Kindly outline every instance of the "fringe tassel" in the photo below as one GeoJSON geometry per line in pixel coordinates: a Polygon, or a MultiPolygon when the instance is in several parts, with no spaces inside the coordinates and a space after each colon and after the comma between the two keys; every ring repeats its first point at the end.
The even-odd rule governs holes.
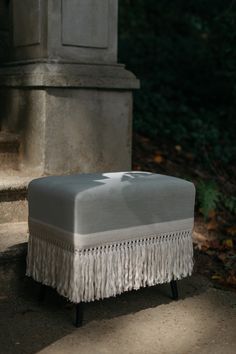
{"type": "Polygon", "coordinates": [[[192,230],[185,230],[131,241],[127,241],[115,244],[100,246],[88,249],[71,251],[55,245],[41,238],[30,235],[28,246],[27,267],[26,275],[31,276],[37,281],[57,289],[58,293],[66,297],[70,300],[75,303],[92,301],[109,297],[114,296],[128,290],[137,289],[141,287],[150,286],[160,283],[168,282],[191,275],[193,267],[193,257],[192,230]]]}

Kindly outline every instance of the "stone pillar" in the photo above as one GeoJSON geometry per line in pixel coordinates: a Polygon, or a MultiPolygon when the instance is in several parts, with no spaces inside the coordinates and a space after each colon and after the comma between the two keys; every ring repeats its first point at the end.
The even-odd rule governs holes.
{"type": "Polygon", "coordinates": [[[21,168],[37,174],[59,174],[81,172],[131,170],[132,90],[139,87],[139,82],[133,74],[125,69],[124,65],[117,64],[117,0],[11,0],[11,34],[12,42],[10,54],[12,60],[0,67],[1,111],[3,125],[8,131],[20,133],[21,139],[21,168]]]}

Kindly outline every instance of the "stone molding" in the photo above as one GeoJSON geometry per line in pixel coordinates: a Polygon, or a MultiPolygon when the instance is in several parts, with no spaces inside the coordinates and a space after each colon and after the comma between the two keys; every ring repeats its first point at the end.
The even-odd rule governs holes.
{"type": "Polygon", "coordinates": [[[90,64],[80,64],[40,62],[33,62],[31,63],[17,63],[7,64],[1,67],[0,68],[0,87],[65,87],[113,89],[118,89],[127,90],[138,89],[140,85],[139,81],[133,73],[125,69],[125,66],[121,64],[107,65],[102,64],[98,65],[90,64]]]}

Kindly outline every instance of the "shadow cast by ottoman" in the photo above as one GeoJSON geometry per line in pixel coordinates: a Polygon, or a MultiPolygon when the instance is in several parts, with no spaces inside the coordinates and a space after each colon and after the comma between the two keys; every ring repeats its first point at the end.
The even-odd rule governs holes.
{"type": "MultiPolygon", "coordinates": [[[[85,304],[85,310],[84,327],[77,330],[70,324],[74,315],[74,305],[70,303],[65,299],[58,295],[55,290],[48,288],[45,301],[40,305],[37,301],[38,297],[39,285],[29,278],[25,277],[25,264],[20,261],[14,265],[16,269],[11,269],[8,264],[1,268],[6,280],[5,287],[3,283],[0,299],[0,340],[1,346],[0,352],[6,354],[20,353],[31,354],[37,353],[47,347],[67,336],[82,330],[86,332],[90,325],[96,321],[104,325],[104,320],[113,319],[131,314],[135,314],[141,311],[153,308],[157,308],[161,305],[171,304],[169,284],[160,285],[141,289],[137,291],[126,292],[116,297],[88,303],[85,304]],[[11,272],[18,272],[18,279],[9,285],[9,278],[11,278],[11,272]]],[[[194,296],[202,292],[205,292],[208,286],[207,282],[193,276],[192,278],[186,279],[179,281],[180,299],[194,296]]]]}

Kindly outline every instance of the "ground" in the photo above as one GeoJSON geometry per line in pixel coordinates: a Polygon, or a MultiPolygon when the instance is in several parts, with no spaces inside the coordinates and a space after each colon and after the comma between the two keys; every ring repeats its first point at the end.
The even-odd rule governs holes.
{"type": "MultiPolygon", "coordinates": [[[[168,284],[160,285],[129,292],[116,297],[85,304],[84,309],[84,326],[77,329],[72,324],[74,316],[74,306],[61,297],[53,289],[48,289],[44,302],[39,304],[37,300],[39,286],[32,280],[24,277],[23,268],[20,277],[20,282],[8,284],[14,269],[10,270],[6,264],[4,272],[5,276],[0,301],[0,353],[5,354],[91,354],[124,354],[200,354],[234,354],[236,346],[235,330],[236,326],[236,294],[231,292],[214,288],[210,282],[203,276],[195,274],[191,277],[178,282],[180,297],[179,301],[173,301],[170,297],[170,288],[168,284]]],[[[20,266],[16,265],[18,271],[20,266]]]]}
{"type": "MultiPolygon", "coordinates": [[[[220,230],[214,224],[217,220],[211,219],[206,223],[197,210],[195,221],[194,238],[194,273],[191,277],[178,281],[180,299],[174,302],[170,297],[170,284],[165,284],[129,292],[116,297],[85,304],[84,309],[84,326],[77,329],[73,326],[74,314],[74,306],[61,297],[52,289],[48,289],[44,303],[38,303],[39,285],[25,276],[25,264],[20,261],[13,264],[2,264],[0,268],[1,289],[0,296],[0,354],[107,354],[222,354],[234,354],[236,346],[235,330],[236,326],[235,253],[235,242],[234,235],[230,236],[227,230],[220,230]]],[[[186,157],[168,153],[163,154],[164,148],[157,150],[157,146],[144,138],[135,136],[133,168],[180,176],[184,176],[187,170],[191,174],[191,162],[186,164],[186,157]]],[[[203,172],[194,165],[194,173],[199,175],[203,172]]]]}

